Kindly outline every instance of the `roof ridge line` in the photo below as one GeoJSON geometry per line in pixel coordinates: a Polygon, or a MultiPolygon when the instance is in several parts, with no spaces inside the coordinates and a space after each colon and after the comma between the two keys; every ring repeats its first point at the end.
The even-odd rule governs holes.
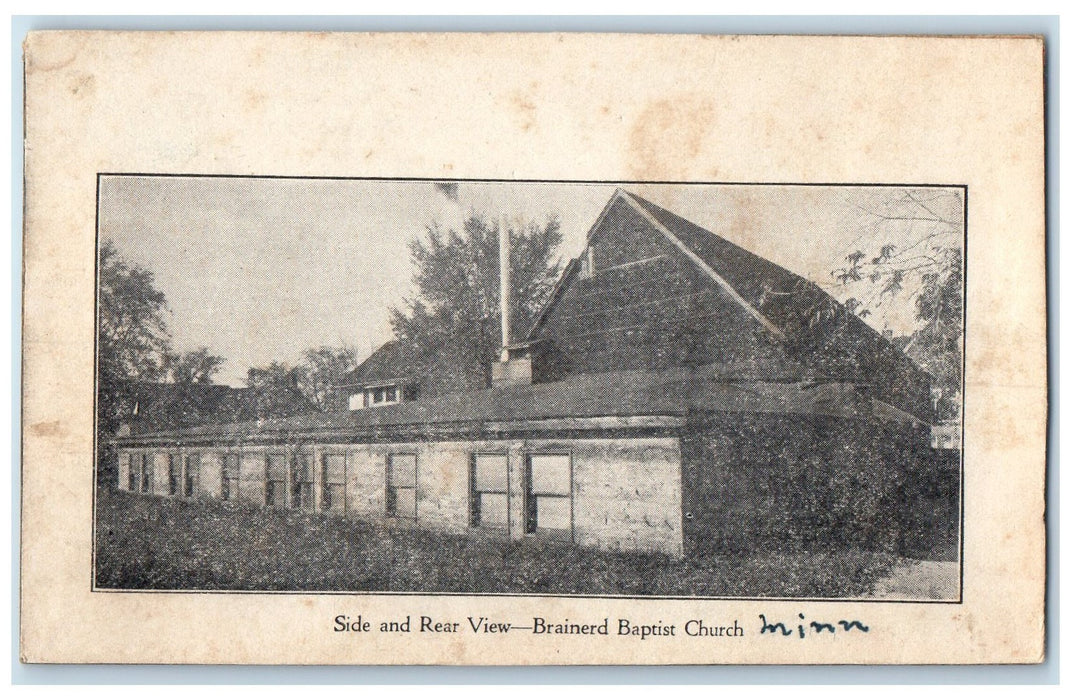
{"type": "Polygon", "coordinates": [[[651,224],[665,237],[698,267],[712,279],[755,319],[778,339],[782,340],[786,338],[785,333],[757,309],[744,299],[731,284],[674,234],[669,229],[644,207],[640,204],[632,194],[619,188],[611,201],[619,196],[627,202],[647,221],[651,224]]]}

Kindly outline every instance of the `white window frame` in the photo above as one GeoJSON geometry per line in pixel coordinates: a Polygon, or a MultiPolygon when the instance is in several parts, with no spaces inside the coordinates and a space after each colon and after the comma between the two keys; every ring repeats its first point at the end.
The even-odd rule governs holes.
{"type": "Polygon", "coordinates": [[[469,527],[493,530],[504,530],[509,531],[509,511],[511,498],[509,478],[509,453],[505,451],[479,451],[472,453],[470,461],[469,490],[469,527]],[[481,456],[492,457],[501,457],[505,459],[505,490],[480,489],[477,480],[477,461],[481,456]],[[504,523],[500,525],[495,524],[489,525],[483,522],[480,507],[480,496],[485,493],[503,495],[506,499],[506,518],[504,523]]]}
{"type": "Polygon", "coordinates": [[[289,482],[288,504],[290,508],[310,511],[315,510],[316,504],[315,475],[316,466],[314,453],[306,450],[300,450],[293,457],[288,467],[290,471],[289,482]],[[301,468],[304,462],[306,469],[301,468]]]}
{"type": "Polygon", "coordinates": [[[140,472],[141,479],[139,492],[147,494],[153,494],[155,487],[155,453],[151,452],[142,453],[141,474],[140,472]]]}
{"type": "Polygon", "coordinates": [[[346,483],[348,475],[348,458],[346,452],[338,449],[325,451],[321,454],[320,463],[320,485],[319,494],[321,510],[327,512],[345,512],[348,506],[347,502],[346,483]],[[331,458],[341,458],[343,471],[341,481],[332,481],[330,476],[331,472],[328,466],[331,458]],[[331,486],[341,486],[341,502],[337,503],[331,495],[331,486]]]}
{"type": "Polygon", "coordinates": [[[176,451],[167,451],[168,467],[168,496],[176,497],[180,495],[181,491],[182,475],[182,456],[180,452],[176,451]]]}
{"type": "Polygon", "coordinates": [[[365,389],[365,407],[388,405],[396,404],[401,402],[403,389],[402,385],[395,383],[369,387],[365,389]],[[393,392],[393,399],[387,399],[388,392],[393,392]],[[377,392],[383,397],[377,400],[377,392]]]}
{"type": "Polygon", "coordinates": [[[542,536],[565,540],[574,541],[575,513],[574,495],[575,491],[574,472],[574,461],[571,452],[567,450],[534,450],[525,454],[524,490],[524,532],[526,536],[542,536]],[[532,460],[539,457],[564,457],[568,459],[569,473],[569,487],[567,496],[560,493],[543,493],[535,491],[532,472],[532,460]],[[569,529],[547,528],[540,528],[538,522],[537,502],[540,495],[545,497],[558,498],[568,498],[569,512],[569,529]]]}
{"type": "Polygon", "coordinates": [[[222,455],[222,463],[220,472],[221,476],[221,500],[228,502],[238,501],[240,496],[241,452],[224,452],[222,455]],[[229,468],[232,458],[235,472],[229,477],[229,468]],[[233,490],[231,486],[229,482],[233,482],[233,490]]]}
{"type": "Polygon", "coordinates": [[[418,516],[418,505],[419,459],[416,452],[396,452],[388,455],[386,462],[385,485],[385,510],[387,517],[411,521],[416,521],[418,516]],[[393,462],[396,457],[413,457],[413,482],[411,486],[407,485],[399,486],[392,481],[393,472],[393,462]],[[411,490],[413,495],[413,510],[412,515],[399,515],[397,511],[397,489],[411,490]]]}
{"type": "Polygon", "coordinates": [[[181,476],[179,493],[182,498],[192,498],[196,496],[200,479],[202,456],[200,452],[187,453],[182,457],[181,470],[181,476]],[[190,466],[196,466],[195,475],[191,483],[190,474],[190,466]],[[191,486],[187,494],[187,485],[191,486]]]}
{"type": "Polygon", "coordinates": [[[290,466],[288,456],[285,451],[277,451],[267,450],[264,455],[264,505],[269,508],[284,509],[288,507],[289,496],[288,489],[288,482],[290,466]],[[271,466],[274,457],[282,460],[282,480],[278,479],[278,472],[273,475],[271,466]],[[276,488],[281,485],[282,505],[275,504],[271,496],[276,496],[276,488]]]}

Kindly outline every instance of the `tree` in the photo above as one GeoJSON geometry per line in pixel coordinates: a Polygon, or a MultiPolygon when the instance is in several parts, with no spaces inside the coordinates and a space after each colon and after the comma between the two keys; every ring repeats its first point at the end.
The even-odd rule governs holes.
{"type": "Polygon", "coordinates": [[[251,390],[245,399],[249,402],[247,408],[249,413],[260,419],[290,416],[306,412],[309,401],[299,389],[301,371],[300,367],[292,367],[282,362],[274,361],[264,367],[252,368],[247,370],[246,386],[251,390]]]}
{"type": "MultiPolygon", "coordinates": [[[[500,225],[472,212],[465,220],[461,231],[443,230],[436,222],[428,227],[426,240],[415,240],[409,245],[418,293],[401,308],[391,308],[391,324],[410,365],[420,370],[437,363],[441,366],[449,364],[482,374],[480,380],[486,386],[490,366],[501,350],[500,325],[498,240],[500,225]]],[[[510,230],[511,310],[511,338],[522,338],[550,293],[562,267],[555,253],[562,239],[559,223],[553,216],[543,226],[530,222],[510,230]]]]}
{"type": "Polygon", "coordinates": [[[223,357],[210,354],[208,348],[202,347],[195,350],[182,353],[164,352],[162,368],[166,376],[173,384],[211,384],[213,378],[225,361],[223,357]]]}
{"type": "Polygon", "coordinates": [[[337,388],[358,365],[358,352],[350,347],[333,347],[324,346],[317,348],[309,349],[304,352],[298,369],[297,380],[302,393],[321,411],[337,411],[346,409],[345,401],[339,395],[337,388]]]}
{"type": "Polygon", "coordinates": [[[165,295],[155,287],[153,272],[124,261],[111,241],[104,241],[99,250],[98,338],[98,429],[101,434],[112,434],[126,411],[123,388],[129,381],[158,381],[163,374],[164,359],[168,351],[170,339],[166,319],[168,311],[165,295]]]}
{"type": "Polygon", "coordinates": [[[883,307],[905,298],[912,303],[915,326],[907,336],[896,341],[904,351],[932,376],[938,420],[951,420],[959,416],[962,354],[963,278],[962,238],[965,212],[961,192],[951,189],[905,189],[890,196],[882,194],[854,205],[862,215],[860,240],[866,238],[877,243],[869,254],[858,248],[844,257],[846,264],[830,273],[841,287],[851,288],[853,295],[843,303],[852,312],[864,319],[883,307]]]}
{"type": "Polygon", "coordinates": [[[935,378],[934,389],[937,414],[940,420],[958,419],[961,396],[961,382],[963,319],[962,254],[958,250],[950,257],[948,270],[943,274],[935,271],[924,275],[921,289],[915,301],[916,317],[922,324],[912,335],[904,351],[935,378]]]}

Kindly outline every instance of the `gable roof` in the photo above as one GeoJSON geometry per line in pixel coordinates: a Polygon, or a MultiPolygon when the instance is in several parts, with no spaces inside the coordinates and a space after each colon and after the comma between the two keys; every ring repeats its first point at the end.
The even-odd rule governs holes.
{"type": "Polygon", "coordinates": [[[411,372],[400,344],[397,340],[390,340],[381,346],[352,371],[342,386],[347,387],[356,387],[369,386],[378,383],[407,378],[411,372]]]}
{"type": "Polygon", "coordinates": [[[315,407],[297,389],[287,389],[273,397],[269,405],[256,389],[204,383],[160,383],[129,381],[121,387],[119,399],[125,408],[123,419],[131,433],[153,432],[209,423],[228,423],[255,419],[259,415],[295,415],[312,411],[315,407]]]}
{"type": "MultiPolygon", "coordinates": [[[[588,232],[588,244],[594,243],[605,219],[615,203],[624,202],[644,219],[757,322],[776,340],[784,340],[806,323],[806,319],[821,309],[829,310],[840,305],[834,299],[812,282],[725,239],[639,196],[619,188],[610,199],[588,232]]],[[[527,340],[531,341],[568,282],[579,271],[579,260],[574,260],[562,275],[549,300],[528,333],[527,340]]]]}
{"type": "Polygon", "coordinates": [[[122,391],[129,404],[131,414],[144,418],[151,416],[164,416],[183,406],[192,407],[205,416],[235,414],[240,411],[242,397],[249,390],[229,386],[204,383],[161,383],[132,381],[125,384],[122,391]]]}
{"type": "Polygon", "coordinates": [[[587,372],[603,372],[618,369],[664,369],[669,366],[735,362],[743,370],[738,379],[772,377],[806,380],[864,382],[891,403],[918,416],[929,415],[929,377],[911,359],[816,284],[634,194],[617,189],[588,233],[585,256],[571,262],[525,340],[529,343],[545,343],[540,376],[551,380],[587,372]]]}
{"type": "Polygon", "coordinates": [[[620,196],[628,201],[678,249],[721,288],[750,315],[778,339],[784,339],[784,332],[754,305],[763,298],[749,294],[750,299],[743,296],[737,289],[738,285],[750,293],[752,285],[745,287],[740,283],[748,281],[739,277],[731,283],[718,269],[723,270],[727,274],[734,272],[751,272],[753,281],[756,274],[772,272],[761,268],[766,265],[789,275],[793,274],[748,252],[672,213],[638,196],[620,190],[620,196]]]}

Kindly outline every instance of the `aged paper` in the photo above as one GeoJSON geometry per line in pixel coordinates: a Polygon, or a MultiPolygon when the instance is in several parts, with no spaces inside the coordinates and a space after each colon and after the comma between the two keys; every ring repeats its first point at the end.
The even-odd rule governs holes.
{"type": "Polygon", "coordinates": [[[1034,663],[1044,659],[1046,366],[1043,46],[1040,38],[36,32],[26,41],[21,657],[25,662],[363,664],[625,664],[1034,663]]]}

